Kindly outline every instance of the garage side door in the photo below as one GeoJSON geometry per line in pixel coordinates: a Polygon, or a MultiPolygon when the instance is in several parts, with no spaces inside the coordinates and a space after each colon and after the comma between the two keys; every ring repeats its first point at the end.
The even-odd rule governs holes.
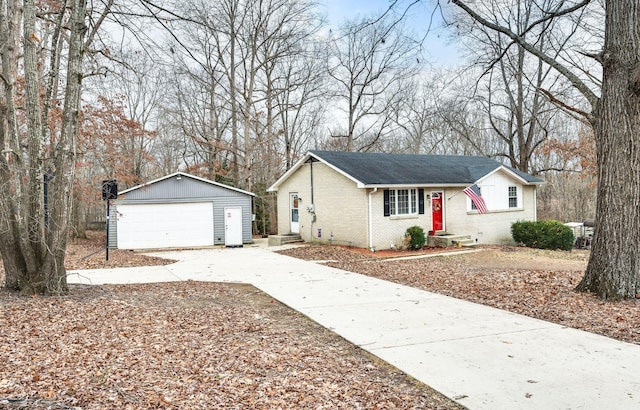
{"type": "Polygon", "coordinates": [[[117,228],[117,245],[119,249],[140,249],[209,246],[214,244],[213,215],[213,202],[203,203],[153,204],[118,205],[117,228]]]}

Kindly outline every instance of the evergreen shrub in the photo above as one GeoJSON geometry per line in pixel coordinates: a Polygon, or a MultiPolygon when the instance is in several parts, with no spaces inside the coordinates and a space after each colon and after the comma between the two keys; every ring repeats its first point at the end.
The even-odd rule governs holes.
{"type": "Polygon", "coordinates": [[[424,230],[419,226],[412,226],[407,229],[405,234],[405,238],[409,248],[415,250],[421,249],[425,245],[426,241],[424,230]]]}
{"type": "Polygon", "coordinates": [[[541,221],[520,221],[513,223],[511,228],[512,236],[515,242],[520,243],[532,248],[557,250],[558,249],[568,251],[572,249],[575,240],[572,229],[564,225],[562,222],[553,220],[543,220],[541,221]]]}

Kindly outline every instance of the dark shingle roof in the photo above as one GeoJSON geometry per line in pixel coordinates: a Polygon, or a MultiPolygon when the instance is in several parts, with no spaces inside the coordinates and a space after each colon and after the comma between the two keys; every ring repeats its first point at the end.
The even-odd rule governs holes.
{"type": "Polygon", "coordinates": [[[531,175],[515,168],[508,166],[505,167],[507,168],[525,180],[530,183],[540,183],[544,182],[544,180],[540,178],[531,175]]]}
{"type": "MultiPolygon", "coordinates": [[[[326,151],[310,151],[311,155],[334,166],[350,176],[366,185],[396,185],[461,184],[472,184],[501,166],[499,162],[487,157],[467,156],[395,154],[354,152],[326,151]]],[[[523,172],[509,169],[531,184],[543,181],[523,172]]]]}

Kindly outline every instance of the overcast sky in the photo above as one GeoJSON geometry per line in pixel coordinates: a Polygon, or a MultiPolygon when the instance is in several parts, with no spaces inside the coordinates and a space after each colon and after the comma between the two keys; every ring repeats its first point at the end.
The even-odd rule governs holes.
{"type": "MultiPolygon", "coordinates": [[[[442,28],[442,22],[439,10],[433,13],[434,9],[432,0],[425,0],[412,7],[408,15],[408,24],[418,36],[424,36],[429,26],[429,20],[433,17],[432,27],[424,43],[425,58],[436,66],[448,66],[455,65],[461,61],[456,45],[451,43],[449,36],[442,28]]],[[[379,14],[387,10],[392,1],[388,0],[322,0],[321,4],[325,5],[330,26],[336,27],[345,19],[350,19],[358,17],[365,17],[379,14]]],[[[400,7],[407,1],[399,1],[400,7]]]]}

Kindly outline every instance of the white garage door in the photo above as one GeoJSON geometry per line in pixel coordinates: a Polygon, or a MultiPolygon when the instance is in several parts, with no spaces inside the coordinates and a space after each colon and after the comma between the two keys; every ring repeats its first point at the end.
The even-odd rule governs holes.
{"type": "Polygon", "coordinates": [[[143,249],[200,246],[209,246],[214,244],[213,217],[213,202],[203,203],[153,204],[117,205],[117,248],[122,249],[143,249]]]}

